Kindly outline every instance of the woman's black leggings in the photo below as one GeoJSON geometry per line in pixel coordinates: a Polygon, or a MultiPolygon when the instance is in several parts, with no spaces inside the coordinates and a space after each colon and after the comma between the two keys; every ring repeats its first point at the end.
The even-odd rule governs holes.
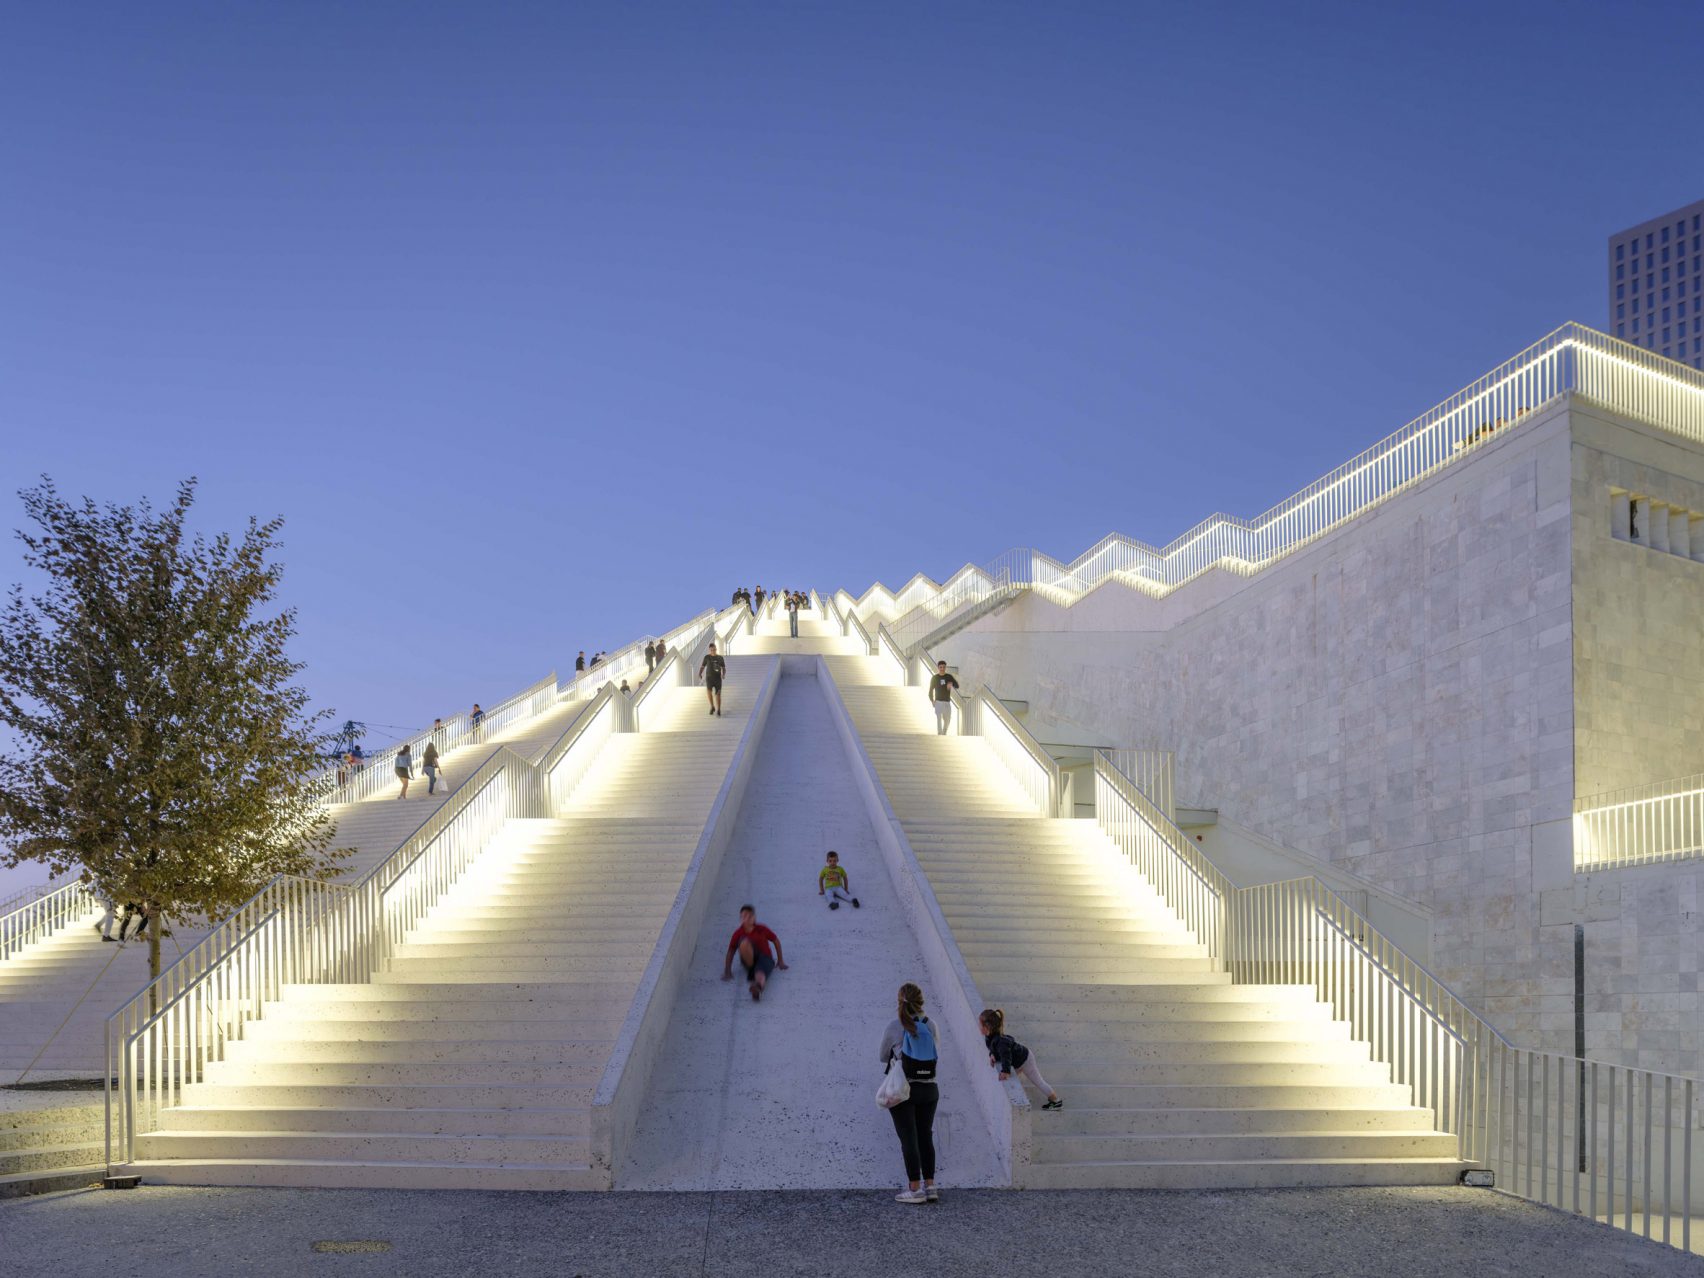
{"type": "Polygon", "coordinates": [[[908,1181],[933,1180],[936,1172],[936,1158],[932,1128],[939,1099],[938,1085],[933,1082],[912,1081],[910,1085],[910,1098],[889,1110],[901,1144],[908,1181]]]}

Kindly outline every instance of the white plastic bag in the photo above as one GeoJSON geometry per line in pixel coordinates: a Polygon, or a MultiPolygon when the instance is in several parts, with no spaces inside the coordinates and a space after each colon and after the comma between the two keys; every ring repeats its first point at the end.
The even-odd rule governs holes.
{"type": "Polygon", "coordinates": [[[891,1062],[878,1087],[876,1094],[876,1102],[881,1108],[890,1109],[907,1101],[910,1094],[909,1082],[905,1076],[902,1064],[896,1056],[891,1062]]]}

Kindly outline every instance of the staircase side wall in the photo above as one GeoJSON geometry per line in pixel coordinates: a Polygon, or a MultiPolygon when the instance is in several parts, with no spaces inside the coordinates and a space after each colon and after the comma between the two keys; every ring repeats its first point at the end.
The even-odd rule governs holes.
{"type": "Polygon", "coordinates": [[[1569,883],[1573,758],[1569,403],[1565,399],[1477,448],[1475,454],[1251,578],[1218,570],[1158,601],[1113,584],[1065,610],[1032,595],[959,634],[937,654],[959,665],[963,681],[1029,700],[1038,713],[1073,721],[1114,743],[1163,742],[1176,748],[1179,806],[1209,806],[1288,847],[1311,853],[1435,911],[1434,961],[1441,977],[1518,1041],[1571,1050],[1573,1039],[1572,945],[1539,926],[1539,888],[1569,883]]]}

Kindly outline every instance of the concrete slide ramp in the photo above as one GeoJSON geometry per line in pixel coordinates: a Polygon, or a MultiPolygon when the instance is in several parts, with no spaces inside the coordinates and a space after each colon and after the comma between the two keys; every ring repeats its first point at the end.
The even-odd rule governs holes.
{"type": "MultiPolygon", "coordinates": [[[[872,1099],[881,1073],[875,1054],[901,982],[916,979],[929,991],[922,954],[908,927],[818,681],[802,664],[781,678],[734,835],[718,876],[706,926],[697,941],[691,976],[681,992],[617,1189],[879,1188],[903,1182],[903,1166],[890,1118],[872,1099]],[[746,900],[779,935],[791,970],[777,973],[761,1003],[752,1003],[736,960],[734,982],[719,980],[727,941],[746,900]],[[817,873],[830,847],[838,851],[863,908],[830,911],[817,893],[817,873]]],[[[957,1060],[944,1049],[936,1138],[943,1186],[1002,1184],[992,1139],[957,1060]]],[[[795,652],[825,651],[838,640],[802,637],[795,652]]],[[[975,1034],[976,1026],[942,1024],[942,1036],[975,1034]]]]}

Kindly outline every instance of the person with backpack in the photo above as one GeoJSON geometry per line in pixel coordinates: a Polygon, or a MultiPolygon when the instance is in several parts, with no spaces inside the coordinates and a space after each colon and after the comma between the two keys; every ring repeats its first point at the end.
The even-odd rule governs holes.
{"type": "Polygon", "coordinates": [[[900,1143],[909,1187],[896,1196],[896,1201],[908,1204],[936,1203],[940,1197],[935,1183],[936,1159],[932,1128],[939,1101],[937,1081],[938,1049],[934,1026],[923,1012],[925,998],[919,986],[908,981],[898,989],[898,1014],[884,1032],[878,1055],[888,1069],[901,1068],[910,1092],[906,1099],[888,1108],[900,1143]]]}
{"type": "Polygon", "coordinates": [[[1014,1073],[1030,1083],[1048,1098],[1041,1108],[1045,1110],[1057,1110],[1063,1108],[1063,1102],[1042,1076],[1033,1054],[1029,1048],[1004,1032],[1004,1011],[998,1008],[987,1008],[980,1013],[979,1022],[989,1056],[991,1066],[998,1070],[998,1078],[1004,1082],[1014,1073]]]}

